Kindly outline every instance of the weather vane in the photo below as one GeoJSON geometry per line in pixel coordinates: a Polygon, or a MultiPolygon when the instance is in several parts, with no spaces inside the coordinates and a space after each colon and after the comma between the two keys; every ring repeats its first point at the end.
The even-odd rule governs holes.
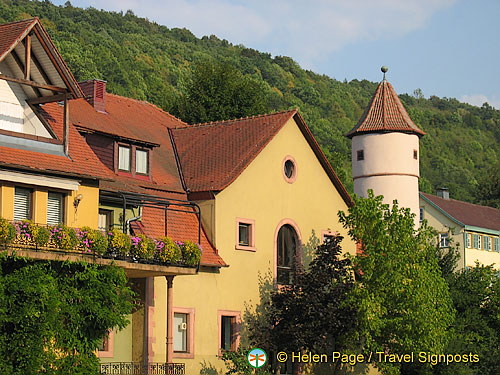
{"type": "Polygon", "coordinates": [[[386,76],[385,75],[388,70],[388,67],[384,65],[384,66],[381,67],[381,71],[382,71],[384,75],[383,76],[383,80],[386,80],[386,76]]]}

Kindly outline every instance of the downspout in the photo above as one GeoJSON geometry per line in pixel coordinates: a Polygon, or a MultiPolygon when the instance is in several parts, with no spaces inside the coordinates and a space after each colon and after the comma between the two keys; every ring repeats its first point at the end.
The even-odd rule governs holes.
{"type": "Polygon", "coordinates": [[[466,268],[466,257],[467,241],[467,234],[464,227],[464,241],[463,246],[464,246],[463,250],[464,266],[464,271],[466,268]]]}
{"type": "Polygon", "coordinates": [[[140,205],[139,210],[139,215],[135,217],[131,218],[127,220],[126,219],[126,224],[125,224],[127,229],[129,229],[130,222],[135,221],[142,219],[142,208],[140,205]]]}

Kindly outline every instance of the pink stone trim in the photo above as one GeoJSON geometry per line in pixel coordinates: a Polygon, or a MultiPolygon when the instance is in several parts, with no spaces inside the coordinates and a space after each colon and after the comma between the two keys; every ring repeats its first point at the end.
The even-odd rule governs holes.
{"type": "Polygon", "coordinates": [[[191,308],[173,307],[172,318],[174,313],[183,313],[188,315],[187,328],[188,328],[187,337],[187,352],[183,353],[184,352],[173,352],[173,358],[177,358],[192,359],[194,358],[194,337],[195,315],[195,309],[191,308]]]}
{"type": "Polygon", "coordinates": [[[230,316],[235,317],[236,322],[235,331],[236,338],[235,345],[235,350],[237,350],[240,344],[241,332],[241,311],[225,310],[218,310],[218,355],[221,356],[222,354],[221,344],[222,344],[221,330],[222,326],[222,316],[230,316]]]}
{"type": "Polygon", "coordinates": [[[300,230],[296,222],[291,219],[287,218],[280,221],[277,226],[275,230],[274,239],[274,260],[273,271],[274,285],[277,286],[277,247],[277,239],[279,231],[282,226],[287,224],[293,227],[297,235],[297,244],[298,248],[297,249],[298,257],[302,260],[302,238],[300,230]]]}
{"type": "Polygon", "coordinates": [[[290,155],[288,155],[283,159],[282,164],[282,169],[281,167],[283,178],[284,176],[285,181],[291,184],[294,183],[297,178],[298,172],[298,166],[296,160],[290,155]],[[286,176],[284,168],[285,164],[289,159],[294,165],[294,169],[291,177],[290,178],[286,176]]]}
{"type": "Polygon", "coordinates": [[[235,249],[240,250],[252,251],[254,252],[256,251],[255,242],[255,220],[243,218],[236,218],[236,230],[235,249]],[[249,242],[249,246],[240,245],[239,242],[239,224],[241,223],[250,225],[249,242]]]}
{"type": "Polygon", "coordinates": [[[99,350],[97,354],[98,358],[113,358],[114,356],[114,331],[111,329],[108,334],[107,341],[107,346],[106,350],[100,351],[99,350]]]}
{"type": "Polygon", "coordinates": [[[154,300],[155,302],[154,287],[154,277],[147,277],[146,280],[146,302],[145,311],[147,322],[147,338],[146,336],[147,344],[147,354],[148,362],[154,362],[154,355],[153,344],[156,343],[156,338],[154,334],[155,322],[154,316],[155,312],[155,307],[154,300]]]}

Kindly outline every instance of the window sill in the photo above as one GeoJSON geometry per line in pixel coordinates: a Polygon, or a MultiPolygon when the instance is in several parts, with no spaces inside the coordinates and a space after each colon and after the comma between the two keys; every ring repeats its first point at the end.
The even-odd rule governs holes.
{"type": "Polygon", "coordinates": [[[195,358],[194,353],[184,352],[174,352],[173,354],[173,358],[193,359],[195,358]]]}
{"type": "Polygon", "coordinates": [[[236,245],[235,248],[237,250],[241,250],[245,251],[256,252],[256,247],[252,246],[236,245]]]}

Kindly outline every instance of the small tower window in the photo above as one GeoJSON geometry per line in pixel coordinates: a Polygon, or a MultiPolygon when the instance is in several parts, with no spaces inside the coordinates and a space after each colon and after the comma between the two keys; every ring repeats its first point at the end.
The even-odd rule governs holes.
{"type": "Polygon", "coordinates": [[[297,176],[297,164],[295,160],[292,156],[288,155],[283,159],[282,166],[282,170],[283,176],[286,182],[291,183],[292,183],[296,180],[297,176]]]}
{"type": "Polygon", "coordinates": [[[360,161],[364,160],[364,150],[358,150],[357,153],[357,160],[360,161]]]}
{"type": "Polygon", "coordinates": [[[416,160],[418,160],[418,152],[419,151],[415,150],[413,152],[413,158],[416,160]]]}

